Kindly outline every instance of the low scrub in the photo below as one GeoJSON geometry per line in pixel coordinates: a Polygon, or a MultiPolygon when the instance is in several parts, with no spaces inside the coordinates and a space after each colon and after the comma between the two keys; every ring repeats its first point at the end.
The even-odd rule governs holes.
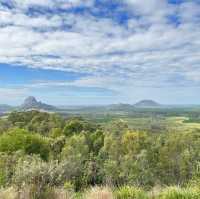
{"type": "Polygon", "coordinates": [[[125,186],[120,188],[115,192],[116,199],[148,199],[148,197],[146,193],[142,190],[139,188],[129,186],[125,186]]]}
{"type": "Polygon", "coordinates": [[[200,198],[200,194],[199,190],[190,188],[171,187],[169,187],[165,189],[160,193],[159,198],[160,199],[198,199],[200,198]]]}
{"type": "Polygon", "coordinates": [[[83,193],[75,193],[72,191],[60,188],[61,189],[55,188],[48,188],[43,191],[39,196],[35,193],[33,187],[29,186],[26,186],[19,190],[16,188],[12,187],[5,189],[0,189],[0,199],[199,199],[200,197],[200,193],[199,189],[193,188],[168,187],[164,189],[159,191],[158,192],[158,189],[156,194],[146,194],[148,193],[139,188],[129,186],[125,186],[118,189],[114,191],[112,191],[112,189],[108,187],[94,187],[90,189],[83,193]]]}
{"type": "Polygon", "coordinates": [[[10,187],[12,188],[5,189],[1,189],[0,192],[0,199],[75,199],[75,194],[62,189],[50,189],[52,188],[47,189],[43,192],[42,192],[40,196],[37,196],[33,191],[31,187],[27,187],[20,190],[15,189],[17,188],[10,187]]]}

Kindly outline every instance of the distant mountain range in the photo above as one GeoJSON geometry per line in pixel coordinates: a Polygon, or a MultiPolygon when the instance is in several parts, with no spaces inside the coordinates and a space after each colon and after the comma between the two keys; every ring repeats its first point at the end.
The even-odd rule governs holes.
{"type": "Polygon", "coordinates": [[[134,104],[123,104],[123,103],[107,105],[95,106],[96,105],[86,106],[61,106],[57,107],[38,101],[35,97],[31,96],[27,98],[26,98],[21,106],[15,107],[14,107],[7,105],[0,105],[0,114],[3,114],[14,110],[23,111],[32,110],[36,110],[52,112],[61,112],[66,113],[71,112],[75,113],[90,112],[101,112],[106,113],[111,111],[112,112],[129,112],[135,110],[133,109],[152,108],[162,108],[183,107],[191,107],[191,106],[171,105],[162,105],[158,103],[155,101],[147,99],[146,100],[142,100],[134,104]]]}
{"type": "Polygon", "coordinates": [[[122,103],[110,105],[107,106],[107,110],[114,111],[130,111],[136,108],[155,108],[162,107],[162,105],[152,100],[142,100],[132,105],[130,104],[122,104],[122,103]]]}
{"type": "Polygon", "coordinates": [[[36,109],[48,111],[55,111],[57,108],[51,105],[46,104],[36,100],[36,98],[32,96],[29,97],[25,99],[23,104],[20,107],[20,109],[27,110],[36,109]]]}

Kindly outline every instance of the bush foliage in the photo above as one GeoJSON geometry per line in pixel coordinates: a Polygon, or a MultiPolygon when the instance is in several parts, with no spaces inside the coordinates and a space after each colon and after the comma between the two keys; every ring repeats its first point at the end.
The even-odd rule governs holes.
{"type": "MultiPolygon", "coordinates": [[[[113,191],[107,190],[108,197],[126,198],[144,199],[148,198],[147,192],[155,186],[159,185],[160,187],[178,185],[184,188],[172,187],[165,189],[158,195],[159,199],[172,199],[177,198],[194,199],[199,196],[200,183],[200,135],[198,131],[185,131],[177,133],[173,131],[158,133],[139,131],[132,129],[123,121],[116,121],[106,126],[93,123],[80,118],[64,118],[55,114],[41,113],[37,111],[30,111],[28,112],[15,112],[10,114],[7,119],[1,120],[0,125],[0,187],[16,187],[21,190],[25,185],[35,192],[37,198],[42,197],[43,193],[50,189],[63,189],[66,191],[70,187],[70,191],[83,192],[90,187],[106,185],[113,187],[113,191]],[[121,187],[117,189],[114,187],[121,187]]],[[[93,197],[94,191],[91,190],[87,197],[93,197]]],[[[104,192],[100,187],[96,192],[100,193],[104,192]]]]}

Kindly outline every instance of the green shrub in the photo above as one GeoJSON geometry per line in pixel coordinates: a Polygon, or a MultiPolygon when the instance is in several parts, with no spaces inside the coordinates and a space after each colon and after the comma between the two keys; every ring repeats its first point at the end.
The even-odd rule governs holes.
{"type": "Polygon", "coordinates": [[[6,153],[0,153],[0,187],[4,187],[10,185],[12,180],[12,178],[15,168],[16,164],[18,160],[19,159],[24,156],[24,153],[21,151],[17,151],[19,152],[16,152],[11,155],[10,155],[6,153]]]}
{"type": "Polygon", "coordinates": [[[26,186],[19,190],[14,187],[6,188],[4,189],[0,189],[0,199],[82,199],[77,196],[76,197],[75,193],[66,191],[66,190],[55,188],[47,188],[38,196],[34,190],[34,187],[26,186]]]}
{"type": "Polygon", "coordinates": [[[23,151],[27,154],[39,154],[43,159],[47,160],[49,153],[49,148],[47,139],[42,136],[38,134],[32,134],[22,129],[13,129],[8,132],[9,133],[4,133],[4,134],[0,136],[0,152],[5,152],[10,153],[21,150],[22,151],[23,151]]]}
{"type": "Polygon", "coordinates": [[[13,167],[14,167],[13,163],[11,159],[13,158],[8,155],[0,153],[0,187],[3,186],[4,186],[8,183],[10,175],[12,172],[13,167]]]}
{"type": "Polygon", "coordinates": [[[200,192],[198,190],[190,188],[185,188],[173,187],[169,187],[165,189],[161,192],[161,193],[159,197],[159,199],[199,199],[200,197],[200,192]]]}
{"type": "Polygon", "coordinates": [[[24,185],[37,185],[41,187],[48,185],[49,186],[56,186],[59,180],[60,174],[59,176],[60,172],[58,169],[58,165],[57,161],[53,161],[49,162],[43,161],[40,157],[36,156],[26,156],[19,159],[15,167],[15,171],[13,177],[13,182],[16,186],[20,187],[24,185]]]}
{"type": "Polygon", "coordinates": [[[70,182],[68,181],[64,183],[64,189],[70,191],[74,191],[74,185],[70,182]]]}
{"type": "Polygon", "coordinates": [[[16,165],[14,174],[12,178],[12,182],[17,188],[23,190],[24,186],[30,188],[30,194],[34,196],[33,199],[38,199],[40,198],[45,199],[50,197],[44,197],[53,191],[51,189],[55,187],[63,186],[63,176],[60,169],[57,161],[52,161],[48,162],[44,161],[39,157],[35,156],[25,156],[27,157],[20,158],[17,163],[16,165]]]}
{"type": "Polygon", "coordinates": [[[129,186],[125,186],[120,188],[116,191],[115,192],[116,199],[148,199],[148,197],[146,193],[142,190],[139,188],[129,186]]]}
{"type": "Polygon", "coordinates": [[[75,119],[70,121],[65,125],[65,126],[63,130],[64,135],[68,136],[72,136],[74,134],[82,133],[80,132],[83,130],[83,126],[82,121],[77,120],[79,119],[75,119]]]}

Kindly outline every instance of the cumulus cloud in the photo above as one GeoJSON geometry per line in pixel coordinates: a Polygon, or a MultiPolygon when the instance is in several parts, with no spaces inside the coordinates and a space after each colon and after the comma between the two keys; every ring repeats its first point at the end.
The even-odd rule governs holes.
{"type": "Polygon", "coordinates": [[[28,8],[32,6],[46,6],[44,7],[49,6],[53,6],[53,2],[50,0],[14,0],[13,3],[17,8],[28,8]]]}
{"type": "Polygon", "coordinates": [[[33,7],[37,7],[52,8],[50,9],[56,8],[69,9],[73,7],[81,6],[88,7],[93,5],[93,0],[13,0],[12,3],[16,8],[21,10],[26,10],[33,7]]]}
{"type": "Polygon", "coordinates": [[[199,4],[193,2],[177,4],[171,4],[164,0],[147,0],[143,1],[135,0],[123,0],[120,5],[129,14],[129,18],[124,23],[120,23],[111,17],[105,17],[91,14],[91,12],[75,13],[77,12],[55,12],[57,8],[67,9],[80,6],[88,7],[93,10],[100,9],[95,7],[95,2],[90,0],[83,1],[77,0],[58,0],[54,1],[50,0],[14,0],[12,10],[1,5],[0,14],[0,62],[4,63],[22,65],[29,67],[36,68],[69,71],[88,74],[88,77],[80,79],[73,83],[75,85],[93,86],[118,90],[122,90],[129,87],[139,86],[143,87],[148,86],[156,87],[158,85],[163,86],[174,85],[170,80],[176,75],[181,76],[180,81],[181,85],[189,79],[191,84],[195,83],[200,80],[195,75],[200,63],[200,29],[199,4]],[[27,14],[27,9],[33,7],[43,7],[52,9],[52,12],[45,11],[35,15],[27,14]]]}

